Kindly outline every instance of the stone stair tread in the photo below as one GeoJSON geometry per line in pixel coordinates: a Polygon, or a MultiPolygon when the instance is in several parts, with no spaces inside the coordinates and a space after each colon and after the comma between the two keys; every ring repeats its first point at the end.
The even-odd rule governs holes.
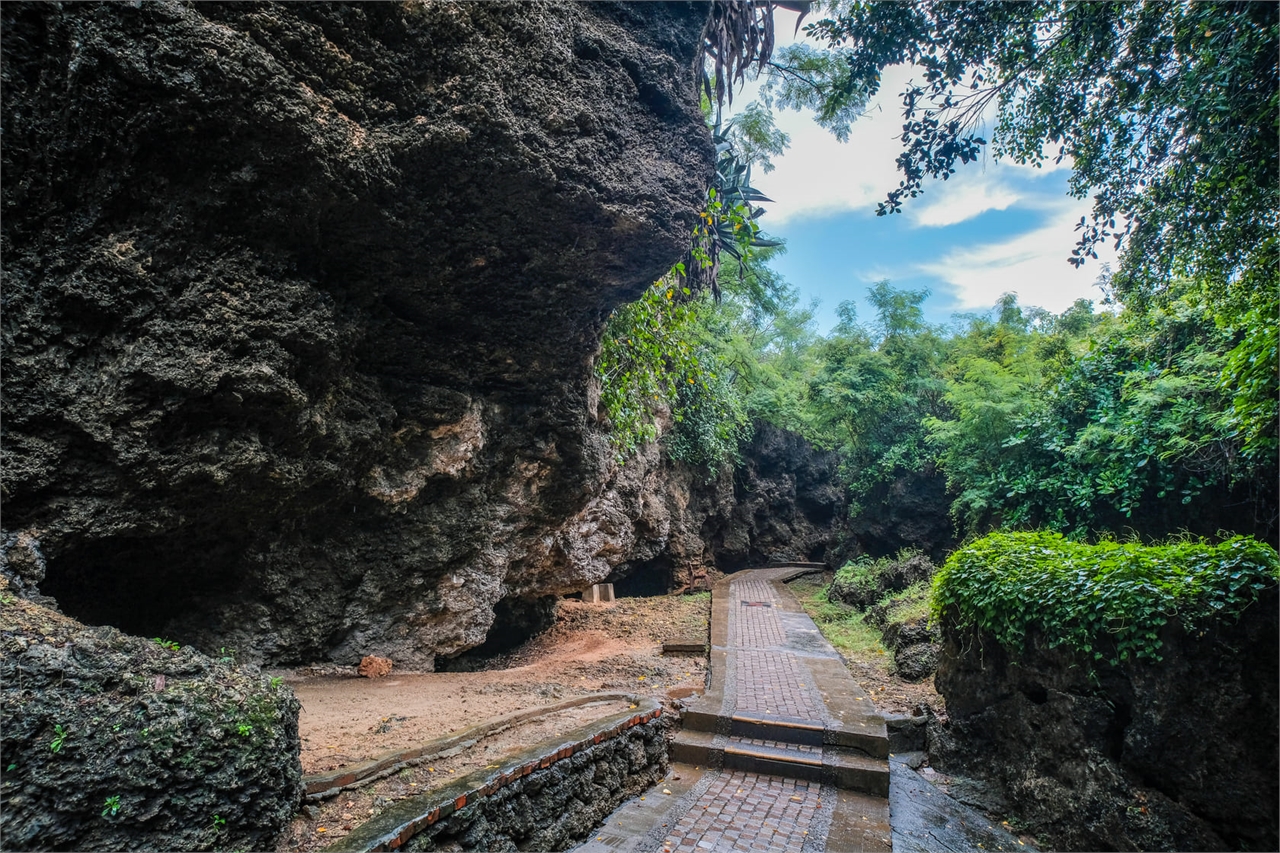
{"type": "Polygon", "coordinates": [[[833,745],[811,745],[749,737],[731,736],[718,743],[715,733],[685,729],[679,732],[670,744],[671,760],[709,768],[729,768],[829,783],[841,789],[858,791],[881,797],[887,796],[890,774],[889,761],[833,745]]]}
{"type": "Polygon", "coordinates": [[[825,727],[824,723],[795,717],[757,712],[738,712],[733,714],[730,719],[733,723],[764,724],[802,731],[823,731],[825,727]]]}
{"type": "Polygon", "coordinates": [[[730,737],[724,748],[726,755],[740,755],[757,757],[781,762],[820,766],[824,763],[824,750],[820,747],[816,748],[801,744],[793,744],[777,741],[765,741],[753,738],[730,737]]]}
{"type": "Polygon", "coordinates": [[[715,735],[709,732],[691,730],[686,728],[677,733],[669,744],[669,752],[672,761],[699,766],[710,766],[723,761],[723,752],[717,753],[714,743],[715,735]]]}

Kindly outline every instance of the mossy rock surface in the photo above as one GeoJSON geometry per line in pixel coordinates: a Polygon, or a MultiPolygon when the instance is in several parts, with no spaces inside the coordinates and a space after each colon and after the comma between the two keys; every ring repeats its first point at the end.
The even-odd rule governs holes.
{"type": "Polygon", "coordinates": [[[188,648],[174,649],[155,640],[126,635],[111,627],[90,627],[14,595],[0,577],[0,709],[3,721],[0,828],[6,849],[142,850],[269,849],[299,804],[301,788],[297,699],[289,688],[188,648]]]}
{"type": "Polygon", "coordinates": [[[904,590],[886,597],[866,611],[866,622],[880,630],[882,643],[893,656],[895,670],[900,677],[907,681],[920,682],[932,676],[937,667],[941,636],[937,626],[929,617],[930,590],[926,582],[920,581],[904,590]]]}

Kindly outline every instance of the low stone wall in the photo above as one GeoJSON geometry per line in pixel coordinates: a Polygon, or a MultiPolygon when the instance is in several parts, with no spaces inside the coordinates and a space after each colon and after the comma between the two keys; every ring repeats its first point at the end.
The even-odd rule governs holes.
{"type": "Polygon", "coordinates": [[[634,711],[612,715],[552,741],[544,742],[492,768],[465,776],[449,786],[401,802],[361,826],[330,847],[332,851],[434,850],[445,849],[508,849],[561,850],[586,837],[619,803],[660,781],[669,769],[665,732],[668,722],[657,702],[645,698],[634,711]]]}

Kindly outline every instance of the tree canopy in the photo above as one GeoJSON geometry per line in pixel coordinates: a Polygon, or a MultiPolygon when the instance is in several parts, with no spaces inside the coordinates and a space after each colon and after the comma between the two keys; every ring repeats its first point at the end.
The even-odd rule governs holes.
{"type": "Polygon", "coordinates": [[[767,420],[839,453],[853,513],[888,494],[887,485],[915,474],[946,477],[953,517],[964,532],[1041,527],[1082,538],[1127,528],[1155,536],[1186,528],[1276,534],[1278,305],[1277,280],[1277,5],[1244,3],[1094,2],[840,2],[807,29],[827,42],[828,52],[800,44],[774,52],[764,3],[713,18],[714,95],[745,72],[765,75],[762,98],[727,125],[713,123],[719,163],[691,254],[639,300],[610,319],[597,369],[615,444],[623,458],[645,441],[662,440],[672,458],[712,470],[735,459],[753,420],[767,420]],[[819,123],[842,136],[880,85],[880,70],[899,62],[917,65],[924,80],[903,92],[902,182],[878,208],[886,216],[988,148],[1024,164],[1070,159],[1072,193],[1095,198],[1092,222],[1085,218],[1072,262],[1083,263],[1104,238],[1122,248],[1120,267],[1108,281],[1119,310],[1101,312],[1085,299],[1059,314],[1021,305],[1008,293],[985,314],[957,317],[950,327],[930,325],[921,307],[930,294],[879,282],[867,292],[875,316],[864,322],[847,302],[833,331],[819,336],[796,291],[768,266],[781,247],[760,229],[763,197],[750,186],[751,167],[767,168],[788,143],[771,118],[777,107],[812,108],[819,123]],[[983,120],[995,125],[990,141],[978,135],[983,120]]]}
{"type": "Polygon", "coordinates": [[[879,207],[879,214],[899,212],[904,200],[921,194],[927,178],[946,178],[989,146],[995,155],[1030,164],[1070,158],[1072,194],[1094,198],[1092,221],[1082,220],[1072,262],[1081,265],[1108,238],[1125,251],[1111,284],[1119,298],[1133,302],[1164,291],[1174,276],[1204,281],[1234,315],[1256,306],[1255,288],[1275,282],[1280,100],[1280,4],[1244,2],[1071,2],[1064,0],[1001,2],[929,2],[917,3],[836,2],[833,14],[806,28],[841,56],[850,71],[838,87],[827,84],[824,103],[840,103],[851,90],[873,95],[884,67],[908,62],[920,68],[923,79],[902,93],[904,122],[898,166],[904,178],[879,207]],[[990,141],[978,134],[987,118],[995,121],[990,141]]]}

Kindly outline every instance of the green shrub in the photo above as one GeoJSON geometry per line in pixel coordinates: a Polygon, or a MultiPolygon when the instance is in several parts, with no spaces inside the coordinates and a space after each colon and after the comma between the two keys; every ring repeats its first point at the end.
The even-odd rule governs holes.
{"type": "Polygon", "coordinates": [[[828,591],[828,598],[845,602],[851,599],[868,599],[873,600],[878,587],[880,574],[890,561],[885,559],[875,560],[864,554],[851,561],[845,563],[836,573],[831,587],[828,591]]]}
{"type": "Polygon", "coordinates": [[[876,559],[863,555],[847,563],[837,571],[828,593],[829,599],[863,609],[879,602],[888,595],[902,591],[919,582],[931,578],[935,570],[933,564],[918,549],[904,548],[895,556],[876,559]]]}
{"type": "Polygon", "coordinates": [[[1022,651],[1028,632],[1040,630],[1051,647],[1064,645],[1095,660],[1159,659],[1161,627],[1176,617],[1190,630],[1201,629],[1216,620],[1233,620],[1280,577],[1280,558],[1274,548],[1247,537],[1236,537],[1213,546],[1196,540],[1154,546],[1111,542],[1088,545],[1070,541],[1055,532],[993,533],[955,552],[934,578],[932,613],[962,627],[975,626],[989,633],[1010,651],[1022,651]]]}
{"type": "Polygon", "coordinates": [[[904,590],[885,597],[881,602],[887,621],[896,623],[921,622],[928,620],[931,616],[930,605],[931,589],[928,581],[919,581],[904,590]]]}

